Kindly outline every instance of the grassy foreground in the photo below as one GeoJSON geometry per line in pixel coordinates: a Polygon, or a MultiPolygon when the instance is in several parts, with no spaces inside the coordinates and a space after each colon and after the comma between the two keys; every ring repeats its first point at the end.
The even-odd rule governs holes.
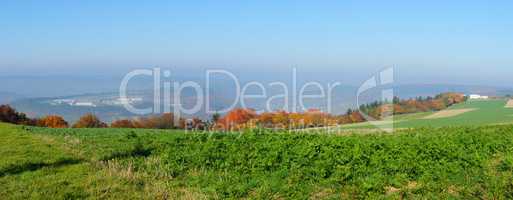
{"type": "Polygon", "coordinates": [[[323,134],[275,133],[247,132],[243,134],[217,134],[189,133],[178,131],[127,129],[48,129],[0,124],[0,198],[5,199],[74,199],[78,198],[105,199],[212,199],[235,198],[268,199],[310,199],[371,198],[396,199],[401,198],[458,198],[513,199],[513,125],[477,127],[431,128],[404,130],[391,134],[380,134],[340,136],[323,134]]]}

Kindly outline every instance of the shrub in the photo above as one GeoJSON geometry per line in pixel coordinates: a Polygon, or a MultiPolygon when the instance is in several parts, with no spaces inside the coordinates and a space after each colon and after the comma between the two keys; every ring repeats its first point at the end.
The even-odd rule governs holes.
{"type": "Polygon", "coordinates": [[[38,126],[54,128],[67,128],[68,126],[68,122],[65,121],[61,116],[55,115],[50,115],[37,120],[37,124],[38,126]]]}
{"type": "Polygon", "coordinates": [[[158,129],[170,129],[183,128],[182,123],[183,119],[180,118],[178,124],[175,124],[175,120],[174,115],[173,113],[165,113],[161,115],[157,115],[146,117],[142,117],[138,118],[132,122],[135,129],[136,128],[158,129]]]}
{"type": "Polygon", "coordinates": [[[174,124],[174,114],[172,113],[165,113],[159,116],[155,116],[150,118],[153,122],[154,126],[153,128],[162,129],[172,129],[176,128],[176,124],[174,124]]]}
{"type": "Polygon", "coordinates": [[[256,118],[257,116],[256,112],[254,110],[250,109],[237,108],[237,109],[232,110],[229,112],[223,117],[218,120],[217,123],[222,124],[225,129],[229,130],[234,129],[238,129],[246,125],[244,124],[248,122],[252,119],[256,118]]]}
{"type": "Polygon", "coordinates": [[[25,124],[29,125],[30,124],[30,120],[24,113],[20,113],[15,110],[15,109],[8,105],[0,105],[0,121],[3,122],[11,123],[16,124],[25,124]]]}
{"type": "Polygon", "coordinates": [[[94,115],[90,113],[81,117],[72,127],[75,128],[103,128],[107,127],[107,124],[99,120],[99,118],[94,115]]]}
{"type": "Polygon", "coordinates": [[[111,127],[114,128],[135,128],[134,123],[133,124],[132,120],[126,119],[120,119],[122,120],[117,120],[111,123],[111,127]]]}

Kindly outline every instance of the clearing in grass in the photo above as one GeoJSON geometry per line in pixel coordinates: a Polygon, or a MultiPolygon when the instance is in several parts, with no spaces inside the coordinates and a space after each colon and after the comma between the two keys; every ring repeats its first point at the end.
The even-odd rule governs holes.
{"type": "MultiPolygon", "coordinates": [[[[490,100],[470,100],[466,102],[454,105],[445,110],[437,112],[426,112],[394,116],[394,121],[393,128],[399,128],[431,127],[460,126],[466,126],[508,124],[513,124],[513,109],[505,107],[507,103],[507,99],[494,99],[490,100]]],[[[377,128],[376,126],[368,122],[362,122],[364,123],[350,124],[341,126],[340,129],[366,129],[377,128]]]]}
{"type": "Polygon", "coordinates": [[[454,117],[462,114],[468,112],[473,111],[478,109],[472,108],[468,108],[466,109],[449,109],[440,111],[428,116],[424,117],[424,119],[434,119],[443,118],[454,117]]]}
{"type": "Polygon", "coordinates": [[[508,101],[505,106],[505,108],[513,108],[513,99],[512,99],[508,100],[508,101]]]}

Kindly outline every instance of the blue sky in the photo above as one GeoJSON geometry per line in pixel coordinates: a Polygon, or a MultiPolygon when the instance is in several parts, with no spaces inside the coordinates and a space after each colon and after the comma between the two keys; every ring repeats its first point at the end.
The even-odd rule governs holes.
{"type": "Polygon", "coordinates": [[[0,73],[5,75],[30,73],[125,73],[129,68],[159,66],[186,69],[225,68],[243,72],[266,73],[275,71],[285,71],[296,66],[300,71],[313,72],[322,79],[323,73],[332,76],[336,73],[349,80],[354,76],[356,81],[385,66],[396,66],[403,82],[480,84],[513,86],[513,43],[513,1],[300,1],[153,1],[143,4],[131,1],[0,1],[0,73]]]}

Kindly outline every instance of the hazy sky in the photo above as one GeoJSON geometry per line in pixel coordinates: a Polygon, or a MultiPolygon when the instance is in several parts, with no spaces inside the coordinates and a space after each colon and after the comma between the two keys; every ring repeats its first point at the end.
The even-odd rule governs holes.
{"type": "Polygon", "coordinates": [[[295,66],[302,72],[311,72],[318,78],[340,76],[355,82],[384,66],[396,66],[400,81],[418,83],[451,83],[513,86],[513,1],[341,1],[201,1],[154,1],[139,4],[132,1],[0,1],[0,73],[4,75],[80,73],[78,74],[123,74],[131,68],[159,66],[184,69],[225,68],[257,76],[276,71],[284,72],[295,66]]]}

